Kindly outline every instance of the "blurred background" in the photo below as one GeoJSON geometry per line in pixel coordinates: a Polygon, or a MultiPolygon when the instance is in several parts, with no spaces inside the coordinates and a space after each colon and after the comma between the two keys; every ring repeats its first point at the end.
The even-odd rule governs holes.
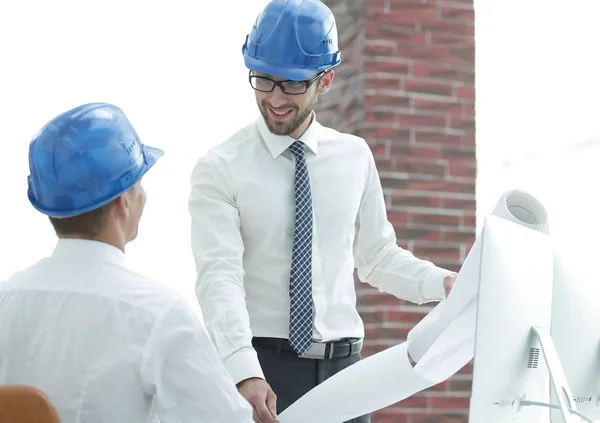
{"type": "MultiPolygon", "coordinates": [[[[594,20],[600,10],[597,0],[546,1],[536,0],[323,0],[336,14],[343,64],[337,69],[334,87],[318,104],[318,117],[322,123],[366,138],[377,159],[390,217],[396,229],[400,245],[441,266],[459,270],[484,220],[504,190],[521,188],[536,196],[549,210],[551,231],[568,235],[574,249],[597,250],[598,226],[594,220],[599,203],[596,184],[599,180],[600,126],[598,103],[600,96],[600,56],[596,54],[600,28],[594,20]]],[[[111,0],[97,2],[68,0],[38,1],[0,2],[0,237],[0,281],[51,253],[56,239],[46,218],[33,210],[26,198],[27,156],[29,139],[52,117],[79,104],[103,100],[121,106],[145,143],[166,150],[165,156],[143,180],[149,198],[138,239],[127,248],[128,259],[134,268],[176,288],[196,306],[194,294],[195,271],[190,249],[187,207],[190,175],[195,161],[208,149],[258,116],[240,49],[265,0],[236,0],[215,2],[111,0]]],[[[466,423],[471,381],[471,365],[448,381],[373,415],[373,423],[466,423]]],[[[398,343],[431,307],[411,305],[358,283],[359,307],[367,326],[365,356],[398,343]]]]}

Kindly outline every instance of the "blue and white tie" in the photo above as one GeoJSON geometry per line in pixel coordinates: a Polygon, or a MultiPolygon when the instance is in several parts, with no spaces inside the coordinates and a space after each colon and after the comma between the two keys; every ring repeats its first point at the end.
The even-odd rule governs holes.
{"type": "Polygon", "coordinates": [[[312,202],[310,184],[304,152],[304,144],[300,141],[296,141],[289,147],[295,158],[295,201],[296,205],[295,222],[289,292],[290,304],[289,340],[292,347],[299,355],[303,355],[309,348],[312,342],[312,218],[312,202]]]}

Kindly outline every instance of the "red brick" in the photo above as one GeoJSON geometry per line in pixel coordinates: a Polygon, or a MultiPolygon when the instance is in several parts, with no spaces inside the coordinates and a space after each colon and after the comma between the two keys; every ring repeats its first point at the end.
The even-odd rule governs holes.
{"type": "Polygon", "coordinates": [[[375,156],[375,161],[376,167],[379,172],[390,172],[395,171],[395,166],[392,162],[392,161],[393,160],[388,157],[375,156]]]}
{"type": "MultiPolygon", "coordinates": [[[[367,137],[367,141],[372,152],[374,156],[386,157],[388,155],[387,152],[387,147],[385,142],[383,141],[377,140],[373,140],[372,137],[367,137]]],[[[360,135],[364,136],[364,133],[360,135]]]]}
{"type": "Polygon", "coordinates": [[[411,414],[400,411],[389,411],[385,409],[376,413],[372,414],[371,419],[371,423],[411,423],[411,414]]]}
{"type": "Polygon", "coordinates": [[[443,96],[453,96],[453,88],[451,82],[446,83],[442,83],[429,80],[415,79],[408,79],[405,83],[405,90],[409,92],[438,95],[443,96]]]}
{"type": "Polygon", "coordinates": [[[391,78],[378,77],[370,76],[367,80],[367,84],[368,88],[378,90],[401,91],[403,83],[399,77],[391,78]]]}
{"type": "Polygon", "coordinates": [[[440,230],[441,240],[445,242],[452,243],[465,243],[472,244],[475,240],[475,234],[472,229],[456,230],[443,228],[445,229],[440,230]]]}
{"type": "Polygon", "coordinates": [[[442,260],[461,260],[460,248],[451,246],[422,246],[415,242],[414,254],[418,257],[426,258],[429,260],[436,262],[442,260]]]}
{"type": "Polygon", "coordinates": [[[377,311],[375,312],[363,312],[361,315],[365,324],[379,323],[380,322],[386,321],[386,312],[382,311],[377,311]]]}
{"type": "Polygon", "coordinates": [[[463,64],[458,60],[450,60],[451,58],[448,54],[448,49],[441,46],[431,46],[427,47],[419,46],[412,46],[403,44],[399,44],[397,53],[398,57],[404,57],[402,58],[418,61],[424,61],[433,63],[446,62],[450,64],[463,64]]]}
{"type": "Polygon", "coordinates": [[[448,81],[459,82],[474,84],[474,69],[471,67],[460,68],[428,63],[415,63],[412,68],[412,73],[413,77],[426,78],[448,80],[448,81]]]}
{"type": "Polygon", "coordinates": [[[434,3],[415,0],[390,0],[390,8],[392,13],[389,15],[396,16],[413,16],[417,17],[421,20],[426,19],[436,19],[439,14],[439,10],[436,4],[434,3]]]}
{"type": "Polygon", "coordinates": [[[441,207],[443,200],[439,197],[429,195],[425,195],[421,193],[416,193],[409,191],[404,192],[395,192],[391,194],[392,205],[396,206],[413,207],[419,207],[436,208],[441,207]]]}
{"type": "Polygon", "coordinates": [[[400,190],[410,189],[411,182],[407,179],[399,179],[398,177],[388,176],[384,174],[380,174],[381,185],[389,189],[400,190]]]}
{"type": "Polygon", "coordinates": [[[456,193],[473,193],[475,189],[475,182],[468,180],[455,181],[437,180],[432,181],[410,181],[404,184],[398,184],[400,189],[400,185],[405,189],[409,189],[419,191],[428,191],[426,190],[456,193]]]}
{"type": "Polygon", "coordinates": [[[421,396],[417,395],[412,396],[407,398],[397,403],[396,405],[404,408],[417,409],[426,409],[428,401],[426,397],[421,396]]]}
{"type": "Polygon", "coordinates": [[[450,116],[450,127],[453,129],[473,131],[475,130],[475,119],[470,117],[466,118],[462,116],[462,109],[458,114],[450,116]]]}
{"type": "Polygon", "coordinates": [[[470,36],[474,36],[474,28],[471,22],[454,22],[448,19],[444,21],[434,20],[421,22],[421,31],[430,31],[437,34],[461,34],[470,36]]]}
{"type": "Polygon", "coordinates": [[[404,128],[400,128],[396,125],[392,126],[380,125],[377,130],[376,135],[378,139],[387,140],[392,140],[400,143],[409,142],[411,138],[411,130],[404,128]]]}
{"type": "Polygon", "coordinates": [[[460,86],[456,87],[456,96],[459,98],[470,99],[474,99],[475,97],[475,88],[476,87],[467,85],[468,86],[460,86]]]}
{"type": "Polygon", "coordinates": [[[466,374],[471,375],[473,372],[473,361],[472,359],[469,363],[459,370],[456,374],[464,375],[466,374]]]}
{"type": "Polygon", "coordinates": [[[455,48],[446,48],[445,56],[442,58],[447,65],[456,67],[461,68],[466,66],[474,60],[473,54],[471,52],[469,47],[459,47],[455,48]]]}
{"type": "Polygon", "coordinates": [[[468,416],[464,415],[454,415],[442,414],[434,412],[428,413],[416,413],[412,415],[410,423],[468,423],[468,416]]]}
{"type": "Polygon", "coordinates": [[[411,251],[411,248],[412,240],[408,241],[409,240],[405,241],[397,240],[397,245],[401,248],[406,250],[411,251]]]}
{"type": "MultiPolygon", "coordinates": [[[[409,108],[411,105],[411,100],[407,93],[403,90],[389,90],[383,91],[380,89],[368,88],[366,91],[362,106],[363,110],[371,110],[375,108],[389,107],[388,108],[394,107],[409,108]],[[403,99],[399,107],[397,100],[393,100],[391,105],[386,105],[384,101],[382,104],[381,97],[385,97],[388,96],[394,99],[401,98],[403,99]],[[394,95],[390,94],[394,91],[394,95]]],[[[368,79],[366,83],[368,86],[368,79]]]]}
{"type": "Polygon", "coordinates": [[[413,106],[415,110],[421,110],[443,112],[447,112],[451,110],[456,110],[458,115],[464,115],[463,106],[458,100],[451,97],[424,98],[415,97],[413,100],[413,106]]]}
{"type": "MultiPolygon", "coordinates": [[[[395,172],[406,173],[410,174],[414,177],[428,178],[433,177],[443,178],[447,174],[446,163],[435,162],[428,159],[421,159],[399,158],[397,159],[393,159],[393,167],[395,172]]],[[[430,203],[436,203],[436,201],[430,201],[430,203]]]]}
{"type": "MultiPolygon", "coordinates": [[[[405,5],[402,13],[379,13],[371,16],[377,20],[373,23],[379,23],[380,25],[391,26],[397,26],[407,28],[417,28],[413,24],[426,19],[428,20],[436,17],[440,13],[435,6],[422,3],[415,3],[413,8],[408,11],[405,5]]],[[[375,27],[376,31],[379,28],[375,27]]]]}
{"type": "Polygon", "coordinates": [[[370,146],[376,145],[381,141],[377,137],[377,133],[378,127],[374,124],[369,125],[371,126],[366,126],[364,120],[363,116],[363,125],[355,130],[354,133],[358,136],[364,138],[370,146]]]}
{"type": "MultiPolygon", "coordinates": [[[[379,106],[386,106],[395,107],[403,109],[408,109],[410,106],[410,98],[402,91],[398,91],[397,93],[391,94],[388,92],[381,93],[377,93],[377,95],[372,96],[372,104],[379,106]]],[[[397,121],[397,119],[394,120],[397,121]]]]}
{"type": "Polygon", "coordinates": [[[449,22],[461,23],[467,25],[471,25],[475,22],[475,17],[473,8],[471,3],[471,5],[466,5],[466,7],[455,7],[445,5],[440,8],[440,12],[439,17],[443,20],[449,22]]]}
{"type": "Polygon", "coordinates": [[[381,43],[369,43],[368,41],[365,47],[364,54],[370,56],[390,56],[395,55],[396,49],[395,45],[388,43],[383,44],[381,43]]]}
{"type": "Polygon", "coordinates": [[[477,169],[473,164],[465,164],[462,162],[455,162],[451,160],[448,163],[448,173],[450,176],[463,177],[475,178],[477,169]]]}
{"type": "Polygon", "coordinates": [[[449,387],[451,391],[458,392],[465,392],[470,393],[472,390],[472,380],[471,378],[467,379],[456,379],[456,377],[449,379],[449,387]]]}
{"type": "Polygon", "coordinates": [[[419,24],[410,22],[402,23],[394,22],[394,15],[384,14],[379,16],[379,21],[375,23],[370,22],[366,25],[365,34],[365,39],[370,40],[377,39],[381,37],[386,37],[389,39],[395,39],[399,40],[410,37],[410,35],[415,33],[419,24]]]}
{"type": "Polygon", "coordinates": [[[441,234],[439,230],[433,229],[423,229],[404,227],[396,227],[395,232],[398,239],[402,240],[419,241],[438,242],[442,241],[441,234]]]}
{"type": "Polygon", "coordinates": [[[466,227],[475,228],[476,226],[476,217],[474,216],[462,216],[461,219],[461,226],[466,227]]]}
{"type": "MultiPolygon", "coordinates": [[[[365,329],[366,336],[370,338],[390,339],[398,342],[399,343],[407,339],[408,332],[413,328],[409,327],[399,327],[397,328],[371,328],[365,329]]],[[[392,296],[388,294],[387,296],[392,296]]]]}
{"type": "MultiPolygon", "coordinates": [[[[392,295],[385,293],[381,293],[375,290],[371,292],[362,294],[361,297],[361,301],[370,306],[397,306],[403,304],[403,300],[398,299],[392,295]]],[[[377,339],[377,336],[374,338],[372,339],[377,339]]]]}
{"type": "Polygon", "coordinates": [[[393,52],[389,55],[393,55],[399,58],[403,58],[403,56],[398,54],[399,45],[405,48],[409,45],[411,49],[415,49],[419,46],[422,48],[429,46],[429,42],[430,38],[427,33],[419,32],[412,29],[407,29],[402,27],[386,25],[388,26],[380,26],[379,31],[376,36],[368,37],[366,42],[370,44],[374,42],[394,43],[394,47],[393,52]]]}
{"type": "Polygon", "coordinates": [[[387,347],[382,345],[378,345],[376,346],[365,343],[361,351],[361,356],[364,358],[373,355],[386,349],[387,347]]]}
{"type": "Polygon", "coordinates": [[[446,123],[445,117],[435,116],[430,116],[414,114],[398,113],[396,116],[396,122],[404,126],[425,127],[444,127],[446,123]]]}
{"type": "Polygon", "coordinates": [[[390,154],[394,157],[411,157],[417,159],[436,159],[440,157],[440,150],[438,146],[432,145],[422,146],[416,145],[412,145],[400,144],[392,143],[390,147],[390,154]]]}
{"type": "Polygon", "coordinates": [[[421,311],[423,312],[406,310],[396,311],[391,310],[387,312],[387,317],[388,321],[393,322],[400,322],[413,324],[415,325],[422,320],[422,319],[426,314],[425,310],[421,311]]]}
{"type": "Polygon", "coordinates": [[[443,130],[437,131],[430,131],[423,129],[417,128],[415,131],[415,143],[428,143],[437,144],[445,146],[463,146],[462,142],[463,140],[461,135],[452,134],[448,133],[444,133],[443,130]]]}
{"type": "Polygon", "coordinates": [[[473,45],[473,40],[471,34],[458,33],[442,33],[432,32],[429,38],[431,46],[454,47],[468,47],[473,45]]]}
{"type": "MultiPolygon", "coordinates": [[[[318,106],[329,111],[320,121],[342,131],[354,133],[367,139],[379,166],[387,202],[394,210],[389,212],[402,247],[418,253],[438,255],[437,264],[457,271],[475,237],[475,195],[476,157],[475,153],[474,24],[472,0],[367,0],[363,6],[343,0],[324,0],[336,13],[344,63],[336,69],[338,79],[347,83],[338,83],[318,106]],[[445,217],[441,210],[460,213],[456,216],[445,217]]],[[[467,366],[456,377],[410,398],[417,404],[401,403],[373,414],[372,423],[466,423],[468,404],[447,404],[442,401],[454,392],[468,394],[471,367],[467,366]],[[439,403],[428,404],[434,409],[419,411],[423,398],[441,399],[439,403]],[[457,410],[437,408],[458,406],[457,410]]],[[[404,336],[396,329],[383,328],[383,322],[406,323],[400,328],[411,327],[424,315],[404,301],[379,293],[365,284],[357,283],[359,311],[371,329],[363,351],[363,356],[385,349],[399,341],[388,337],[404,336]]]]}
{"type": "Polygon", "coordinates": [[[401,61],[385,60],[378,60],[368,62],[365,66],[365,70],[367,74],[372,74],[377,72],[384,73],[396,74],[399,76],[404,75],[408,75],[411,71],[410,63],[406,60],[401,61]]]}
{"type": "Polygon", "coordinates": [[[442,382],[437,384],[425,390],[422,395],[427,396],[429,395],[428,392],[445,392],[449,390],[449,381],[444,381],[442,382]]]}
{"type": "Polygon", "coordinates": [[[448,58],[450,63],[461,66],[470,63],[474,61],[474,51],[470,46],[466,45],[461,47],[454,47],[448,49],[449,53],[448,58]]]}
{"type": "Polygon", "coordinates": [[[459,216],[442,214],[436,214],[432,212],[428,213],[410,214],[410,223],[418,224],[422,224],[444,226],[454,227],[458,226],[459,222],[459,216]]]}
{"type": "Polygon", "coordinates": [[[390,211],[387,215],[388,221],[394,225],[394,226],[407,224],[409,220],[409,213],[407,212],[402,212],[390,211]]]}
{"type": "Polygon", "coordinates": [[[475,148],[464,147],[460,146],[461,147],[447,146],[442,146],[441,149],[441,157],[449,159],[471,160],[475,160],[476,156],[475,148]]]}
{"type": "Polygon", "coordinates": [[[463,100],[463,108],[462,117],[475,119],[475,112],[474,101],[471,101],[467,99],[468,100],[463,100]]]}
{"type": "Polygon", "coordinates": [[[390,123],[394,123],[397,121],[397,117],[395,113],[391,112],[381,111],[367,111],[365,117],[367,122],[390,123]]]}
{"type": "Polygon", "coordinates": [[[470,400],[469,398],[453,397],[447,397],[442,396],[438,397],[428,397],[428,403],[431,408],[439,410],[453,410],[468,409],[470,400]]]}

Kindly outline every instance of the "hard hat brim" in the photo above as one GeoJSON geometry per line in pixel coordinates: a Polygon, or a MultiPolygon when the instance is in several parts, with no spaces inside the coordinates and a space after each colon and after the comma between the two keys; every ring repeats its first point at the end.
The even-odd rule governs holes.
{"type": "Polygon", "coordinates": [[[30,186],[28,189],[28,196],[29,200],[35,209],[44,214],[50,217],[57,218],[63,218],[74,217],[97,209],[109,203],[117,198],[127,191],[141,179],[156,162],[158,159],[164,155],[164,151],[157,148],[143,145],[142,148],[144,159],[144,163],[140,168],[136,177],[131,179],[130,183],[124,185],[119,191],[104,199],[83,206],[75,209],[61,210],[46,208],[43,204],[39,204],[34,197],[30,186]]]}
{"type": "Polygon", "coordinates": [[[328,68],[319,69],[319,68],[311,69],[313,68],[296,68],[273,65],[251,57],[247,54],[244,54],[244,59],[246,67],[250,70],[272,76],[294,81],[301,81],[310,79],[317,73],[328,68]]]}

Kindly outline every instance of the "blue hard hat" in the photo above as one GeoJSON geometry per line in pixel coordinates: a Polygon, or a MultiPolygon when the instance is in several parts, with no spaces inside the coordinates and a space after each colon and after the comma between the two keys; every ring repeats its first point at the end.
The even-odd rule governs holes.
{"type": "Polygon", "coordinates": [[[319,0],[272,0],[259,15],[242,49],[245,63],[250,70],[291,80],[298,81],[310,79],[314,74],[338,65],[341,61],[341,55],[338,49],[338,35],[334,16],[330,9],[319,0]]]}
{"type": "Polygon", "coordinates": [[[28,197],[31,203],[38,211],[51,217],[62,218],[76,216],[96,209],[115,199],[132,187],[155,163],[163,154],[162,150],[142,145],[135,131],[121,109],[113,105],[104,103],[93,103],[79,106],[56,117],[44,126],[30,143],[29,156],[28,197]]]}

